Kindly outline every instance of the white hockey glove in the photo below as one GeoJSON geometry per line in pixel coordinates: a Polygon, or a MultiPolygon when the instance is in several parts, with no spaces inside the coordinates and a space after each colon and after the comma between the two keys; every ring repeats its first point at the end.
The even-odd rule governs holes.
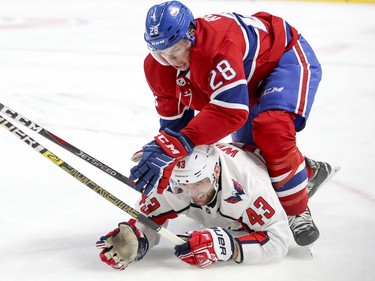
{"type": "Polygon", "coordinates": [[[101,237],[99,241],[96,242],[96,247],[103,250],[99,255],[102,261],[110,266],[115,269],[124,270],[130,262],[141,260],[147,252],[149,247],[147,238],[145,237],[143,233],[138,230],[135,225],[135,220],[132,219],[128,222],[120,223],[116,229],[110,232],[106,235],[101,237]]]}

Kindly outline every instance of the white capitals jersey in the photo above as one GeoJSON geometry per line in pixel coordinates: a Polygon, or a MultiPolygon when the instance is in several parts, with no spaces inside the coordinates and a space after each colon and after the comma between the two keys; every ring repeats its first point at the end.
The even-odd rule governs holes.
{"type": "MultiPolygon", "coordinates": [[[[190,198],[184,193],[174,194],[170,188],[159,194],[153,192],[147,197],[143,196],[139,203],[138,209],[148,217],[160,225],[167,225],[167,220],[174,219],[183,214],[200,223],[205,227],[220,227],[229,229],[233,236],[237,237],[242,247],[242,263],[253,264],[273,261],[285,256],[288,250],[289,237],[290,233],[287,217],[272,186],[264,163],[253,153],[244,151],[237,147],[224,143],[217,143],[215,148],[219,153],[221,172],[219,183],[219,190],[215,199],[206,206],[198,206],[191,202],[190,198]]],[[[147,236],[151,248],[159,242],[158,234],[137,222],[137,227],[147,236]]]]}

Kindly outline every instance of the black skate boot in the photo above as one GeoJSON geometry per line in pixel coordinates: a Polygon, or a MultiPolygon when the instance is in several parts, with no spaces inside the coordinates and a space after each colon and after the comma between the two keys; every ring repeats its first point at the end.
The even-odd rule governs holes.
{"type": "Polygon", "coordinates": [[[289,225],[292,232],[295,240],[298,245],[302,246],[306,246],[311,244],[316,241],[319,237],[319,231],[312,219],[311,214],[308,207],[303,213],[295,216],[288,216],[289,225]]]}
{"type": "Polygon", "coordinates": [[[338,172],[340,168],[339,167],[335,167],[332,169],[331,165],[325,162],[323,162],[315,161],[306,157],[305,156],[306,165],[307,165],[313,170],[313,174],[312,176],[308,181],[307,189],[308,191],[308,197],[311,198],[320,187],[332,176],[338,172]]]}

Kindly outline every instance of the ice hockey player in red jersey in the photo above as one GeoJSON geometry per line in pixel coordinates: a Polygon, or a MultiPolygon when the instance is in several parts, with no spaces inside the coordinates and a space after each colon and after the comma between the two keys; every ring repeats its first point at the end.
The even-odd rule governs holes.
{"type": "MultiPolygon", "coordinates": [[[[184,236],[187,241],[183,244],[175,246],[175,255],[181,260],[191,265],[201,268],[206,267],[219,261],[230,261],[237,263],[252,264],[267,263],[279,260],[287,254],[288,250],[290,233],[288,219],[273,188],[267,170],[263,161],[253,153],[245,151],[232,145],[224,143],[218,143],[214,145],[200,145],[195,147],[192,153],[179,161],[173,170],[169,186],[162,194],[153,191],[149,196],[142,195],[137,206],[142,213],[160,225],[165,225],[168,221],[185,215],[197,222],[197,229],[188,231],[184,236]]],[[[96,246],[101,249],[100,256],[101,260],[115,269],[125,269],[132,261],[139,261],[154,246],[158,244],[160,236],[154,231],[133,219],[128,222],[120,223],[116,229],[101,237],[96,246]]]]}
{"type": "Polygon", "coordinates": [[[155,188],[160,194],[167,186],[172,169],[179,160],[192,153],[194,147],[203,144],[212,144],[221,140],[228,135],[232,136],[233,141],[249,149],[258,149],[266,164],[275,191],[288,217],[290,226],[297,244],[303,246],[313,243],[319,236],[319,231],[312,219],[308,204],[308,200],[333,171],[328,163],[315,161],[304,156],[297,146],[295,133],[304,129],[321,79],[322,70],[313,50],[301,34],[284,19],[265,12],[260,12],[247,16],[236,13],[211,14],[195,19],[192,13],[183,3],[176,1],[170,1],[151,6],[146,17],[146,27],[144,37],[150,51],[144,62],[144,69],[147,82],[155,98],[156,109],[160,117],[160,125],[159,132],[152,141],[143,146],[142,160],[130,170],[130,178],[136,182],[136,189],[147,195],[155,188]]]}

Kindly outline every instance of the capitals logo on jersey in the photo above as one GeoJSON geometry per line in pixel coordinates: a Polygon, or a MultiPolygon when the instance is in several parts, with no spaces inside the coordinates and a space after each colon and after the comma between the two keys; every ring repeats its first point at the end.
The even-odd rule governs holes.
{"type": "Polygon", "coordinates": [[[241,195],[243,195],[245,194],[243,186],[237,181],[233,179],[232,179],[234,190],[232,193],[233,195],[223,200],[229,203],[234,204],[240,201],[242,201],[241,195]]]}

